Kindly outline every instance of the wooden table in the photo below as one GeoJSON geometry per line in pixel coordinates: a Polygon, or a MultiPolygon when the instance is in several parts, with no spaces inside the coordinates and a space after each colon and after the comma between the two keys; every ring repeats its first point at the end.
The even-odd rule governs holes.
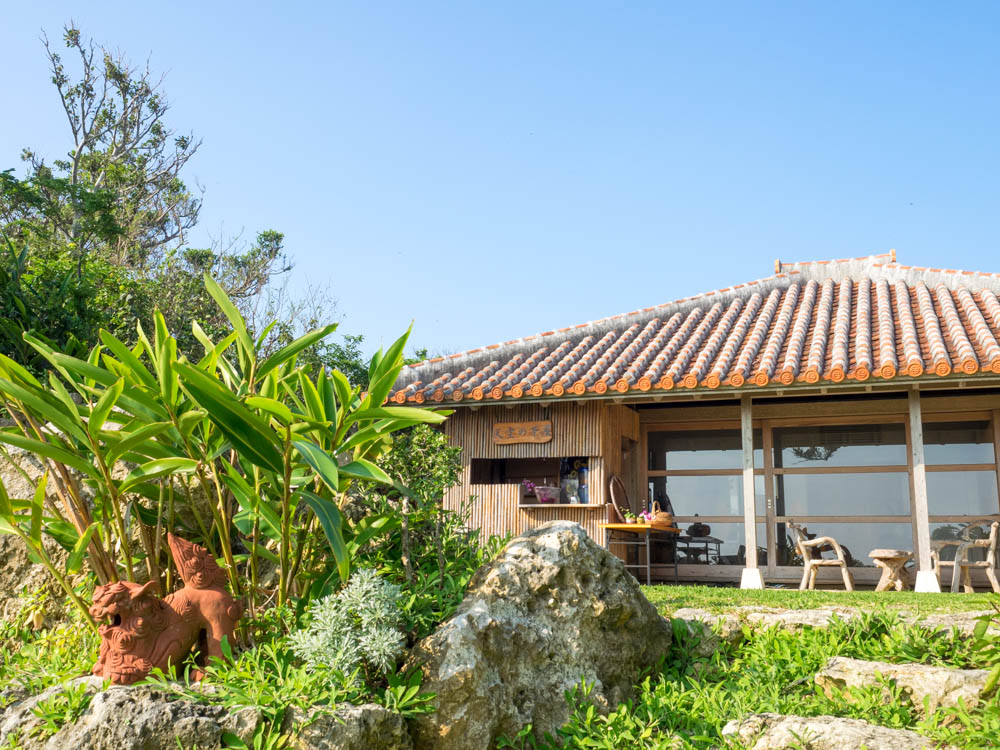
{"type": "Polygon", "coordinates": [[[909,576],[905,569],[905,564],[913,558],[912,551],[907,550],[879,548],[869,551],[869,556],[882,570],[881,577],[875,589],[878,592],[887,590],[892,587],[897,591],[901,591],[908,586],[909,576]]]}
{"type": "Polygon", "coordinates": [[[626,559],[622,561],[627,569],[645,570],[647,586],[651,583],[651,539],[665,542],[673,551],[674,583],[678,582],[677,539],[681,529],[655,528],[647,524],[606,523],[600,525],[604,532],[604,547],[609,550],[612,543],[626,546],[626,559]],[[643,548],[645,552],[645,565],[637,561],[634,565],[628,562],[628,548],[643,548]],[[627,539],[613,539],[616,532],[626,535],[627,539]]]}

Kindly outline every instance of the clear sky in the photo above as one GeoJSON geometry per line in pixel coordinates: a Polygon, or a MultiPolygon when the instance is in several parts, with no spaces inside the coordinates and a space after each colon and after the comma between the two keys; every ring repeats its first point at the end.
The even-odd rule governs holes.
{"type": "Polygon", "coordinates": [[[371,345],[390,340],[415,319],[414,344],[448,353],[627,311],[769,275],[775,258],[791,261],[864,255],[895,248],[902,263],[1000,272],[1000,221],[1000,3],[541,2],[336,2],[228,3],[46,2],[5,2],[0,30],[3,51],[0,168],[17,167],[23,145],[54,157],[68,138],[38,39],[41,28],[55,38],[71,16],[84,31],[167,73],[172,125],[205,138],[186,176],[207,188],[198,245],[221,231],[281,229],[296,264],[295,283],[331,282],[343,318],[342,331],[365,333],[371,345]]]}

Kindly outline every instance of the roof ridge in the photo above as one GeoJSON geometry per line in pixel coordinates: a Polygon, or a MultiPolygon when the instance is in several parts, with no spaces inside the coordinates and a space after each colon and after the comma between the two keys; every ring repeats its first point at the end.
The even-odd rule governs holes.
{"type": "Polygon", "coordinates": [[[554,335],[570,333],[579,329],[602,325],[617,318],[626,318],[644,313],[652,313],[672,306],[699,301],[706,301],[717,295],[724,294],[767,283],[776,279],[790,278],[790,275],[798,274],[798,270],[793,269],[786,272],[777,273],[770,276],[717,289],[627,312],[611,315],[586,322],[542,332],[495,344],[481,346],[416,362],[405,366],[403,370],[418,368],[428,364],[434,364],[447,360],[455,359],[510,345],[526,343],[554,335]]]}
{"type": "Polygon", "coordinates": [[[856,263],[866,261],[870,261],[873,266],[877,265],[876,260],[884,258],[889,258],[889,263],[894,264],[897,262],[895,249],[891,249],[886,253],[879,253],[863,256],[826,260],[819,260],[799,261],[789,262],[776,259],[774,263],[775,274],[781,273],[786,267],[795,268],[806,265],[822,265],[856,263]]]}

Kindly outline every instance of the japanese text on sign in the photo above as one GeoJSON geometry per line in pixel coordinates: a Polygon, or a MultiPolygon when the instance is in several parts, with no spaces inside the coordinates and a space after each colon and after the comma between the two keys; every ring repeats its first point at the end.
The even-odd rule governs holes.
{"type": "Polygon", "coordinates": [[[549,442],[552,438],[552,427],[550,421],[536,421],[532,422],[498,423],[493,426],[492,435],[494,444],[539,443],[549,442]]]}

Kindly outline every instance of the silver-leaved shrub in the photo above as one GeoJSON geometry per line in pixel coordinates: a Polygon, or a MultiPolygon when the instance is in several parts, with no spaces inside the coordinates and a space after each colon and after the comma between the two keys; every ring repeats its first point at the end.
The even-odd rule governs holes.
{"type": "Polygon", "coordinates": [[[382,579],[371,569],[359,569],[351,577],[347,586],[339,592],[311,604],[307,610],[310,622],[309,627],[291,635],[292,648],[296,655],[312,666],[333,668],[346,676],[360,669],[369,679],[393,670],[404,645],[404,637],[401,628],[403,620],[399,605],[400,587],[382,579]]]}

